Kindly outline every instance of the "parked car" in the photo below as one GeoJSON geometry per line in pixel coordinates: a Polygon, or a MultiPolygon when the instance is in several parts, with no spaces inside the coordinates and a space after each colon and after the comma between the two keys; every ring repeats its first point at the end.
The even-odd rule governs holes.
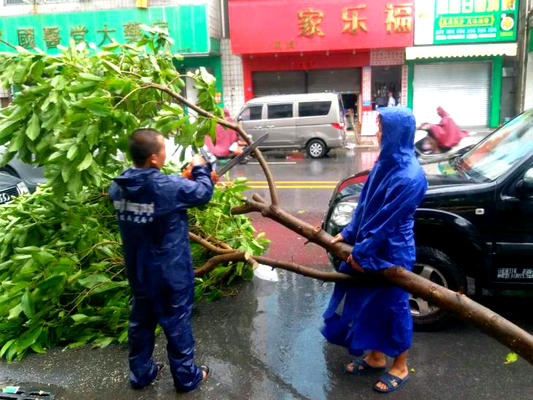
{"type": "MultiPolygon", "coordinates": [[[[417,249],[417,259],[413,271],[439,284],[456,291],[467,292],[467,282],[473,283],[476,294],[482,294],[481,288],[494,292],[503,289],[524,289],[533,288],[533,109],[521,114],[499,129],[493,132],[465,154],[444,161],[423,165],[429,185],[425,198],[415,214],[415,238],[417,249]]],[[[337,186],[330,201],[328,210],[322,227],[333,236],[341,231],[350,221],[369,171],[363,171],[342,180],[337,186]]],[[[441,326],[449,318],[442,310],[420,298],[411,297],[410,302],[415,324],[419,327],[435,328],[441,326]]],[[[339,261],[330,256],[333,264],[338,265],[339,261]]]]}
{"type": "Polygon", "coordinates": [[[0,205],[11,201],[13,197],[16,197],[20,195],[29,193],[29,190],[25,183],[19,178],[0,172],[0,205]]]}
{"type": "Polygon", "coordinates": [[[246,103],[237,116],[237,120],[241,122],[246,132],[256,139],[265,133],[269,132],[269,138],[258,148],[262,150],[269,149],[305,149],[310,158],[323,158],[331,148],[346,147],[346,128],[343,104],[340,95],[332,93],[317,93],[315,94],[301,94],[270,96],[255,98],[246,103]]]}
{"type": "MultiPolygon", "coordinates": [[[[43,168],[33,165],[24,163],[19,159],[15,157],[8,163],[4,166],[0,166],[0,173],[7,174],[19,178],[24,181],[30,191],[30,192],[34,192],[37,186],[37,185],[45,183],[45,180],[43,172],[43,168]]],[[[0,159],[1,159],[5,150],[5,146],[0,146],[0,159]]]]}

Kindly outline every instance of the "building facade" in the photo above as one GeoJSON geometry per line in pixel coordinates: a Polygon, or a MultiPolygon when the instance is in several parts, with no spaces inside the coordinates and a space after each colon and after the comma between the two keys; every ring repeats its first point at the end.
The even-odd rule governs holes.
{"type": "MultiPolygon", "coordinates": [[[[136,42],[141,34],[140,24],[168,29],[169,34],[175,41],[172,50],[184,56],[183,61],[176,61],[176,67],[184,72],[204,66],[217,78],[217,97],[222,103],[222,65],[220,47],[222,33],[221,0],[152,0],[137,0],[82,0],[74,1],[48,0],[42,4],[38,1],[31,4],[21,0],[4,0],[0,5],[0,39],[11,44],[29,49],[38,48],[51,54],[59,53],[58,45],[68,46],[69,41],[93,43],[97,49],[114,40],[120,43],[136,42]]],[[[187,84],[187,98],[196,100],[196,91],[192,84],[187,84]]],[[[14,51],[7,45],[0,42],[0,51],[14,51]]],[[[8,95],[5,89],[0,95],[5,97],[8,95]]]]}
{"type": "Polygon", "coordinates": [[[242,64],[243,101],[263,95],[322,92],[337,92],[342,94],[345,109],[353,109],[356,115],[387,104],[390,91],[397,102],[407,105],[408,70],[405,61],[405,48],[413,45],[414,14],[412,2],[401,0],[340,0],[336,1],[320,0],[296,0],[288,2],[283,0],[229,0],[229,25],[232,53],[240,56],[242,64]]]}
{"type": "Polygon", "coordinates": [[[447,110],[458,124],[465,127],[487,127],[494,128],[514,115],[514,93],[516,66],[518,13],[519,7],[518,0],[415,0],[415,29],[414,46],[406,49],[406,57],[409,70],[408,105],[412,107],[418,122],[436,122],[439,118],[436,113],[436,107],[441,106],[447,110]]]}

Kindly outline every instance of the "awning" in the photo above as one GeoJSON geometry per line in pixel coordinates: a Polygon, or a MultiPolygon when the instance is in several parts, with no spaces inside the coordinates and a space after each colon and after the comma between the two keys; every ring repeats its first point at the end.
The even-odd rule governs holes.
{"type": "Polygon", "coordinates": [[[419,46],[406,48],[406,59],[409,60],[439,58],[451,58],[474,57],[499,56],[503,55],[512,56],[517,56],[517,43],[489,43],[487,44],[450,45],[419,46]]]}

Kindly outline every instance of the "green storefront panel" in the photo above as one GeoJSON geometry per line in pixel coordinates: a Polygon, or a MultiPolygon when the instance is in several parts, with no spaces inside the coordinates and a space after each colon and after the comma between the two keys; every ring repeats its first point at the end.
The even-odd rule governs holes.
{"type": "MultiPolygon", "coordinates": [[[[175,41],[172,51],[186,55],[188,53],[210,53],[210,39],[208,33],[207,9],[205,4],[167,7],[154,7],[146,9],[119,9],[83,12],[30,15],[11,17],[4,17],[0,19],[0,38],[13,45],[17,45],[27,48],[37,47],[51,54],[58,53],[57,44],[67,46],[71,38],[78,43],[82,41],[93,43],[97,46],[101,46],[114,40],[120,43],[134,42],[139,38],[140,30],[139,25],[158,26],[168,29],[170,35],[175,41]]],[[[10,46],[0,43],[0,51],[14,51],[10,46]]]]}
{"type": "Polygon", "coordinates": [[[434,38],[434,44],[467,43],[502,42],[516,41],[518,18],[518,0],[435,0],[434,38]]]}

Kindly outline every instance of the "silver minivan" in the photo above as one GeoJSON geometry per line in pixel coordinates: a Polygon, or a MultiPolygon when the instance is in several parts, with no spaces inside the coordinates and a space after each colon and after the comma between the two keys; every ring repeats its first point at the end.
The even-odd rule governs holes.
{"type": "Polygon", "coordinates": [[[254,98],[246,103],[238,114],[237,120],[241,122],[245,130],[254,140],[268,132],[270,136],[258,147],[262,149],[305,149],[310,158],[323,158],[331,148],[346,147],[346,132],[343,105],[340,95],[333,93],[315,93],[306,94],[278,95],[254,98]]]}

